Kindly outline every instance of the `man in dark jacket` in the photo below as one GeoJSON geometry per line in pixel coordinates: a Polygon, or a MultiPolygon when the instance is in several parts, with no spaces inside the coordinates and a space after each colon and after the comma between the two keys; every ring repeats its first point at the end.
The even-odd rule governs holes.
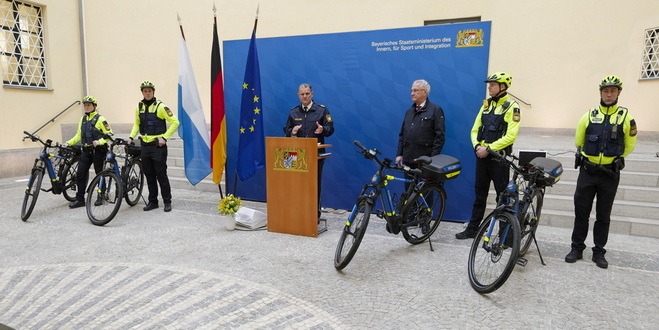
{"type": "Polygon", "coordinates": [[[412,84],[411,93],[411,98],[414,103],[411,106],[406,112],[399,135],[396,162],[399,165],[408,165],[414,168],[416,165],[410,163],[416,158],[423,156],[434,156],[440,154],[443,148],[445,141],[445,122],[444,113],[441,107],[431,102],[428,98],[430,91],[430,86],[428,82],[424,80],[417,80],[412,84]]]}
{"type": "MultiPolygon", "coordinates": [[[[287,137],[298,137],[317,138],[319,144],[325,144],[324,138],[331,136],[334,132],[334,125],[329,110],[324,105],[313,102],[313,92],[310,84],[301,84],[298,89],[298,96],[301,103],[291,109],[285,126],[283,129],[287,137]]],[[[320,212],[321,182],[324,159],[318,159],[318,218],[320,218],[320,212]]],[[[317,151],[324,154],[325,150],[322,148],[317,151]]]]}

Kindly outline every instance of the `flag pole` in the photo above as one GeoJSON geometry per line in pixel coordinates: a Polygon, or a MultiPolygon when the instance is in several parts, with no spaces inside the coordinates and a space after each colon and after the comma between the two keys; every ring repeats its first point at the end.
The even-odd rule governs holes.
{"type": "Polygon", "coordinates": [[[185,40],[185,37],[181,21],[181,18],[177,12],[177,19],[179,23],[179,26],[181,34],[184,40],[185,40]]]}
{"type": "MultiPolygon", "coordinates": [[[[213,3],[213,8],[214,24],[215,28],[217,25],[216,10],[216,6],[214,1],[213,3]]],[[[220,194],[220,198],[224,198],[223,190],[220,181],[220,183],[216,184],[218,185],[219,192],[220,194]]],[[[225,162],[223,171],[226,178],[226,162],[225,162]]],[[[225,180],[225,191],[226,189],[227,180],[225,180]]],[[[226,113],[225,115],[225,121],[226,119],[226,113]]],[[[221,79],[222,79],[222,77],[218,78],[221,79]]],[[[211,157],[213,157],[212,154],[211,157]]]]}
{"type": "Polygon", "coordinates": [[[254,25],[253,31],[256,31],[258,19],[260,3],[257,6],[256,15],[254,25]]]}

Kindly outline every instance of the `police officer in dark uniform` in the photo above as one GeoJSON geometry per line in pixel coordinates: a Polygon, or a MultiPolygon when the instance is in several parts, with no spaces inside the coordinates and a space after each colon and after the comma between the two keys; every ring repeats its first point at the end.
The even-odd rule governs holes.
{"type": "Polygon", "coordinates": [[[421,156],[434,156],[440,154],[443,148],[445,141],[445,121],[443,109],[438,105],[431,102],[428,98],[431,89],[429,83],[425,80],[417,80],[413,82],[411,89],[411,98],[413,103],[406,111],[402,125],[399,134],[397,150],[396,164],[400,165],[404,164],[414,168],[418,165],[410,163],[415,159],[421,156]]]}
{"type": "MultiPolygon", "coordinates": [[[[299,85],[298,94],[301,103],[291,109],[286,123],[283,129],[286,137],[306,137],[310,138],[315,137],[321,145],[325,143],[325,137],[331,136],[334,132],[334,125],[329,111],[325,105],[320,104],[313,102],[313,93],[311,85],[306,83],[299,85]]],[[[322,169],[324,164],[324,159],[318,159],[318,218],[320,218],[320,206],[322,169]]],[[[324,153],[326,149],[322,148],[317,152],[324,153]]]]}
{"type": "Polygon", "coordinates": [[[605,258],[606,251],[603,247],[607,244],[610,221],[610,216],[620,178],[619,173],[624,167],[624,159],[634,150],[636,143],[637,127],[635,121],[629,113],[628,109],[618,105],[618,98],[622,89],[622,81],[616,76],[612,75],[604,78],[599,85],[601,101],[599,106],[590,110],[582,116],[576,129],[575,142],[578,150],[575,167],[579,167],[579,174],[574,197],[575,215],[574,227],[571,238],[571,250],[565,258],[566,262],[573,263],[582,258],[589,227],[589,219],[594,199],[597,195],[596,210],[596,219],[593,229],[593,237],[594,243],[592,259],[599,268],[608,268],[608,263],[605,258]]]}
{"type": "Polygon", "coordinates": [[[71,209],[85,206],[84,194],[86,190],[89,174],[89,169],[93,163],[94,169],[97,174],[101,171],[107,152],[107,140],[103,138],[104,134],[111,134],[112,132],[107,120],[97,112],[97,100],[92,96],[85,96],[82,101],[85,113],[80,120],[76,134],[63,145],[74,145],[80,142],[82,145],[82,152],[77,171],[77,183],[76,200],[68,205],[71,209]]]}
{"type": "Polygon", "coordinates": [[[179,126],[179,122],[170,109],[154,96],[155,86],[151,81],[146,80],[141,83],[140,88],[144,98],[138,104],[135,114],[135,121],[130,136],[131,142],[139,131],[141,142],[141,160],[149,192],[148,203],[142,210],[149,211],[158,208],[158,185],[160,185],[165,212],[171,212],[171,189],[167,173],[167,141],[179,126]],[[166,123],[170,124],[168,128],[166,123]]]}
{"type": "Polygon", "coordinates": [[[489,154],[489,150],[505,152],[509,155],[512,151],[512,146],[518,134],[521,117],[519,105],[508,95],[507,91],[512,82],[512,76],[504,72],[496,72],[488,77],[485,81],[488,85],[488,93],[490,97],[484,101],[472,127],[471,134],[471,140],[476,155],[475,196],[470,220],[465,230],[455,235],[457,239],[474,238],[482,220],[485,212],[490,184],[493,181],[497,197],[504,190],[509,180],[509,170],[508,166],[497,161],[489,154]]]}

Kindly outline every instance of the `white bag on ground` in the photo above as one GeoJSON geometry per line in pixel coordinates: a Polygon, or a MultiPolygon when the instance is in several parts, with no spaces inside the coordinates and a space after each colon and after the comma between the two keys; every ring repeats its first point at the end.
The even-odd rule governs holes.
{"type": "Polygon", "coordinates": [[[236,224],[251,229],[255,229],[267,226],[266,225],[266,213],[253,209],[245,207],[240,207],[238,211],[235,214],[235,218],[236,224]]]}

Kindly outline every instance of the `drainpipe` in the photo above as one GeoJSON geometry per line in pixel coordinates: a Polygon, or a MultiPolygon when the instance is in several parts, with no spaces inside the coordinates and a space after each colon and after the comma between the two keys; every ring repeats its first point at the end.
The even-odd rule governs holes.
{"type": "Polygon", "coordinates": [[[78,0],[79,14],[79,24],[80,36],[81,54],[82,78],[83,92],[82,96],[88,95],[87,63],[86,56],[86,43],[85,24],[84,5],[83,0],[78,0]]]}

